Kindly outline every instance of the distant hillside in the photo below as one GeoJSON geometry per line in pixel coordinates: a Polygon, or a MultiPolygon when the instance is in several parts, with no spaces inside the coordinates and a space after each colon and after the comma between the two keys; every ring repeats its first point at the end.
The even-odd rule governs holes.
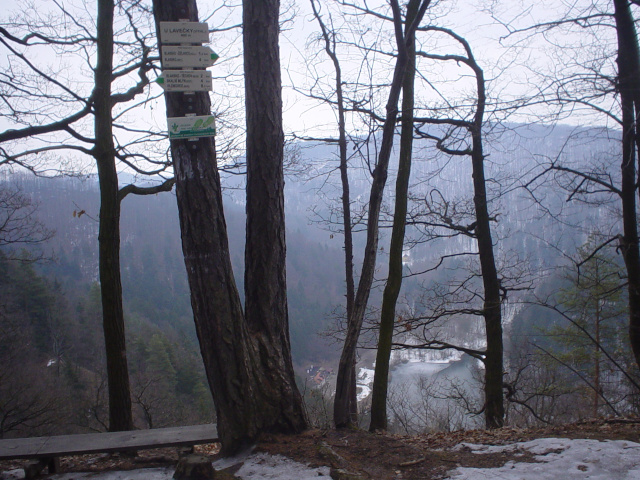
{"type": "MultiPolygon", "coordinates": [[[[121,256],[123,291],[126,311],[131,315],[141,316],[164,329],[174,329],[195,340],[189,294],[181,247],[176,200],[173,192],[150,196],[128,196],[123,202],[121,224],[121,256]]],[[[47,247],[53,252],[56,261],[40,267],[45,274],[55,278],[67,289],[87,291],[91,283],[98,281],[98,222],[99,200],[96,180],[91,178],[81,180],[68,178],[44,179],[21,176],[13,176],[6,179],[40,203],[39,215],[47,225],[57,232],[47,247]]],[[[291,331],[294,355],[297,361],[304,363],[317,362],[336,355],[316,333],[325,327],[333,307],[341,301],[343,281],[341,275],[343,261],[338,245],[329,246],[319,238],[313,238],[304,232],[305,219],[294,213],[288,218],[298,227],[288,233],[288,282],[291,331]]],[[[244,258],[244,207],[227,200],[226,217],[230,240],[232,262],[241,294],[242,290],[244,258]]]]}
{"type": "MultiPolygon", "coordinates": [[[[513,126],[507,128],[495,126],[487,132],[487,171],[490,207],[496,218],[493,229],[499,263],[515,255],[527,261],[533,270],[543,271],[563,262],[562,252],[570,253],[585,240],[589,230],[597,225],[615,225],[615,210],[609,205],[596,206],[568,200],[548,178],[537,182],[535,192],[543,205],[533,203],[531,194],[521,187],[541,170],[541,164],[556,158],[579,166],[603,161],[615,145],[615,132],[561,127],[551,130],[545,126],[513,126]]],[[[286,178],[286,216],[288,235],[288,289],[293,349],[296,364],[314,363],[338,357],[340,351],[315,334],[330,325],[331,312],[344,301],[343,251],[339,212],[335,210],[341,194],[335,146],[315,144],[298,144],[297,175],[286,178]],[[330,219],[332,224],[322,223],[320,219],[330,219]]],[[[188,288],[182,259],[175,197],[173,193],[142,197],[127,196],[122,207],[122,265],[124,296],[127,310],[165,328],[177,329],[194,339],[188,288]]],[[[98,195],[95,179],[37,179],[16,175],[4,177],[41,202],[41,216],[57,233],[50,245],[58,261],[43,268],[44,272],[56,278],[69,289],[97,281],[97,233],[98,195]]],[[[431,143],[420,141],[416,144],[412,179],[410,212],[419,214],[428,200],[440,199],[440,204],[461,205],[458,209],[463,212],[471,200],[471,166],[467,157],[446,158],[436,152],[431,143]]],[[[435,239],[425,243],[424,230],[416,226],[408,228],[405,262],[407,273],[430,269],[441,256],[475,251],[474,239],[464,236],[435,239]]],[[[242,293],[244,245],[244,197],[242,176],[230,176],[222,180],[226,187],[225,206],[232,261],[239,287],[242,293]]],[[[447,269],[407,279],[403,287],[406,304],[410,305],[422,293],[422,285],[451,278],[455,269],[467,268],[466,261],[452,260],[445,265],[447,269]]],[[[366,204],[371,177],[360,158],[351,160],[351,198],[356,212],[366,204]]],[[[378,303],[386,269],[387,229],[383,229],[380,245],[377,289],[371,296],[371,305],[375,308],[378,303]]],[[[385,211],[391,211],[395,178],[393,162],[387,185],[385,211]]],[[[356,229],[356,273],[364,244],[363,222],[356,229]]],[[[121,175],[121,183],[129,182],[130,176],[121,175]]],[[[458,220],[471,222],[463,213],[458,220]]],[[[387,214],[385,224],[390,225],[391,219],[387,214]]]]}

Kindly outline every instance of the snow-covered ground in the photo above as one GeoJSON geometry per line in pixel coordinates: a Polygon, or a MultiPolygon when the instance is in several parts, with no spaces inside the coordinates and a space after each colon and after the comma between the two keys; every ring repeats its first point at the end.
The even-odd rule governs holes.
{"type": "MultiPolygon", "coordinates": [[[[234,475],[244,480],[331,480],[328,467],[313,468],[279,455],[271,455],[264,453],[246,454],[231,458],[222,459],[213,463],[214,469],[221,470],[242,463],[242,467],[234,475]]],[[[79,480],[83,479],[100,480],[172,480],[175,468],[151,468],[128,471],[118,471],[98,473],[72,473],[52,475],[47,478],[51,480],[79,480]]],[[[0,472],[0,480],[24,479],[24,471],[20,469],[7,472],[0,472]]]]}
{"type": "Polygon", "coordinates": [[[586,439],[543,438],[504,446],[461,444],[454,448],[470,448],[474,453],[481,454],[508,452],[523,455],[525,450],[535,455],[536,463],[521,463],[510,461],[500,468],[470,468],[460,467],[450,472],[448,480],[521,480],[525,479],[546,480],[640,480],[640,444],[627,441],[602,441],[586,439]]]}
{"type": "MultiPolygon", "coordinates": [[[[502,446],[459,444],[454,449],[469,449],[477,454],[508,452],[520,457],[527,451],[535,456],[535,463],[510,461],[501,467],[484,469],[460,467],[452,470],[446,480],[588,480],[640,480],[640,444],[628,441],[603,441],[580,439],[545,438],[502,446]]],[[[235,475],[244,480],[330,480],[328,467],[313,468],[281,456],[262,453],[247,454],[229,459],[223,459],[214,463],[214,468],[220,470],[240,463],[244,464],[235,475]]],[[[47,478],[54,480],[172,480],[174,468],[155,468],[129,471],[119,471],[99,473],[74,473],[53,475],[47,478]]],[[[0,473],[0,480],[24,479],[23,469],[0,473]]]]}

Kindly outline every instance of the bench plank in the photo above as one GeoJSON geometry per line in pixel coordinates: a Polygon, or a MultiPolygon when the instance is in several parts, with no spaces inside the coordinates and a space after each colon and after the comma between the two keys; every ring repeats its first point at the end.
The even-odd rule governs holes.
{"type": "Polygon", "coordinates": [[[217,442],[218,438],[216,424],[200,425],[119,432],[80,434],[43,437],[37,437],[0,440],[0,459],[21,459],[54,457],[81,454],[139,450],[165,447],[184,446],[217,442]]]}

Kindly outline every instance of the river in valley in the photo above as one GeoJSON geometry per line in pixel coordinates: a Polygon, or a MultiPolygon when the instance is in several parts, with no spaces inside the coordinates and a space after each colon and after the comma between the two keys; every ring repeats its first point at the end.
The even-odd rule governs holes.
{"type": "Polygon", "coordinates": [[[479,408],[480,396],[480,388],[477,361],[465,354],[461,359],[448,362],[409,361],[397,363],[392,370],[389,388],[389,420],[401,433],[415,433],[432,430],[455,430],[463,428],[473,428],[481,424],[483,417],[469,413],[469,408],[479,408]]]}

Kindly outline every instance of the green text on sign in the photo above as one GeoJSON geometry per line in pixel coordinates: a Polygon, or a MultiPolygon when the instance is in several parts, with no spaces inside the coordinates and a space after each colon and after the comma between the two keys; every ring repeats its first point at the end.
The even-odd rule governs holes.
{"type": "Polygon", "coordinates": [[[215,136],[216,132],[215,123],[215,118],[212,114],[207,116],[173,117],[168,117],[168,127],[169,139],[179,139],[215,136]]]}

